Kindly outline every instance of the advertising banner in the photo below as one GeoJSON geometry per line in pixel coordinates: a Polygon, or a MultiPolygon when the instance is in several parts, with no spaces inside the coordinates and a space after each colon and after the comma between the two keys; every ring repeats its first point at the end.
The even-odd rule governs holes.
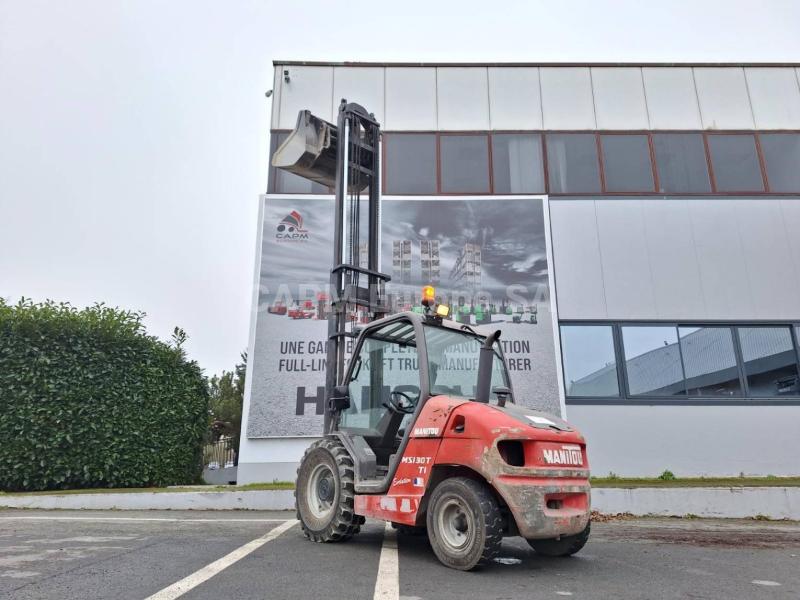
{"type": "MultiPolygon", "coordinates": [[[[435,285],[437,300],[451,306],[451,318],[484,332],[499,329],[517,403],[558,414],[560,410],[550,297],[543,198],[425,198],[383,199],[382,210],[381,269],[393,278],[387,286],[392,311],[421,310],[421,286],[435,285]]],[[[321,436],[323,419],[326,345],[330,292],[328,284],[333,254],[333,200],[321,199],[263,196],[258,307],[248,374],[252,381],[247,437],[321,436]]],[[[362,266],[366,266],[366,251],[363,247],[362,266]]]]}

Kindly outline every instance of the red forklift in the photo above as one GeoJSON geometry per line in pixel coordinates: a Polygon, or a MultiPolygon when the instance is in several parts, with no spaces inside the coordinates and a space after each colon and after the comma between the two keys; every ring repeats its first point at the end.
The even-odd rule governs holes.
{"type": "Polygon", "coordinates": [[[323,437],[305,452],[296,475],[296,510],[305,536],[314,542],[341,542],[357,534],[367,517],[391,522],[402,533],[427,533],[433,551],[445,566],[467,571],[494,561],[504,536],[522,536],[538,554],[569,557],[586,544],[590,529],[590,484],[585,439],[575,428],[556,416],[517,405],[499,339],[501,331],[479,332],[467,324],[449,320],[449,307],[436,303],[433,287],[423,288],[424,313],[404,312],[392,315],[385,285],[391,278],[380,271],[379,124],[362,106],[342,100],[336,126],[301,110],[295,129],[273,155],[272,165],[335,189],[335,233],[327,352],[326,401],[323,437]],[[369,314],[369,323],[359,326],[348,316],[355,312],[369,314]],[[360,267],[360,248],[367,241],[368,267],[360,267]],[[355,338],[351,360],[344,361],[348,338],[355,338]],[[369,222],[363,232],[359,221],[363,212],[369,222]]]}

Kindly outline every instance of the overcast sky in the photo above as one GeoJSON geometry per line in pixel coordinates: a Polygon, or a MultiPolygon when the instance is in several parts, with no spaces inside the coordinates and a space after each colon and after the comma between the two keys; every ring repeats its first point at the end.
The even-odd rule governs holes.
{"type": "Polygon", "coordinates": [[[62,300],[81,306],[98,301],[147,312],[149,331],[165,338],[177,324],[189,333],[188,351],[209,373],[231,368],[247,344],[258,196],[266,188],[269,102],[263,93],[271,87],[273,59],[398,61],[800,61],[800,2],[683,1],[679,2],[498,2],[450,1],[356,2],[188,1],[73,1],[0,0],[0,296],[15,301],[21,296],[62,300]]]}

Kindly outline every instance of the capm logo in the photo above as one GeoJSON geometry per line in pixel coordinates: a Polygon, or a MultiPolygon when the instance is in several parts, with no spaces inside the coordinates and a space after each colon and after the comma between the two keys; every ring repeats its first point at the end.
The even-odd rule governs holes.
{"type": "Polygon", "coordinates": [[[293,210],[277,224],[276,240],[283,242],[289,241],[294,242],[307,241],[309,237],[308,231],[303,228],[303,219],[300,213],[295,210],[293,210]]]}

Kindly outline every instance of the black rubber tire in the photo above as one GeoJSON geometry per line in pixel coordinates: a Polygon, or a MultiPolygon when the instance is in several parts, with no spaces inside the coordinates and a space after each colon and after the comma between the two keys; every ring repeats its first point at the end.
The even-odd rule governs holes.
{"type": "Polygon", "coordinates": [[[427,530],[430,543],[438,559],[446,566],[460,570],[469,570],[491,563],[499,553],[503,535],[503,524],[497,501],[486,484],[465,477],[455,477],[442,481],[433,491],[428,505],[427,520],[427,530]],[[440,513],[452,502],[459,503],[464,509],[472,529],[463,549],[454,548],[440,532],[440,513]]]}
{"type": "Polygon", "coordinates": [[[580,551],[588,541],[590,533],[590,523],[588,523],[585,529],[580,533],[570,536],[564,536],[559,539],[531,539],[527,540],[529,544],[537,554],[553,557],[568,557],[580,551]]]}
{"type": "Polygon", "coordinates": [[[295,500],[296,514],[305,536],[314,542],[332,542],[345,541],[360,531],[360,527],[365,521],[364,517],[354,514],[354,468],[352,459],[348,452],[336,437],[326,437],[311,445],[306,451],[297,470],[297,481],[295,491],[295,500]],[[323,518],[317,518],[308,506],[307,493],[310,477],[318,465],[327,465],[335,481],[335,490],[332,502],[333,510],[323,518]]]}

